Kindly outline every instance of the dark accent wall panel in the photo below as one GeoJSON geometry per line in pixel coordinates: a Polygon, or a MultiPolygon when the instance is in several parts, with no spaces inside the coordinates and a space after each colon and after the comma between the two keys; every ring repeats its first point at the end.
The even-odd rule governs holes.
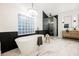
{"type": "Polygon", "coordinates": [[[17,43],[16,45],[15,38],[17,38],[18,37],[17,32],[0,32],[0,36],[1,46],[1,53],[3,53],[12,49],[17,48],[17,43]]]}
{"type": "Polygon", "coordinates": [[[48,30],[38,30],[37,29],[36,34],[41,34],[45,35],[48,34],[48,30]]]}
{"type": "Polygon", "coordinates": [[[43,18],[48,18],[48,17],[44,11],[43,12],[43,18]]]}
{"type": "Polygon", "coordinates": [[[57,19],[57,37],[58,35],[58,15],[53,16],[57,19]]]}
{"type": "Polygon", "coordinates": [[[32,33],[32,34],[20,35],[18,35],[18,37],[22,37],[26,36],[35,35],[37,33],[32,33]]]}
{"type": "Polygon", "coordinates": [[[37,29],[36,34],[43,34],[43,30],[38,30],[37,29]]]}

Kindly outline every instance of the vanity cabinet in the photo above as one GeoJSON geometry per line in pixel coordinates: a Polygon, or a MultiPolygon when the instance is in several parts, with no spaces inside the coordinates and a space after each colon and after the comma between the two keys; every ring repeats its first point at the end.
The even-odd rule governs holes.
{"type": "Polygon", "coordinates": [[[71,30],[73,31],[65,32],[67,31],[62,31],[62,37],[64,38],[68,38],[79,39],[79,31],[75,30],[71,30]]]}

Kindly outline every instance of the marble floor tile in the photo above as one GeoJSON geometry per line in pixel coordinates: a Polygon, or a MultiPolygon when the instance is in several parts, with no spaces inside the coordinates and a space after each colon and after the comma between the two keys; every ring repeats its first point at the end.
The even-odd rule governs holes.
{"type": "MultiPolygon", "coordinates": [[[[62,39],[56,38],[52,38],[50,43],[45,43],[40,47],[41,53],[40,51],[39,56],[79,56],[79,41],[78,41],[74,39],[75,40],[69,39],[62,39]]],[[[5,56],[20,56],[20,54],[21,54],[19,49],[17,48],[15,49],[14,49],[10,51],[6,52],[0,55],[5,56]]]]}

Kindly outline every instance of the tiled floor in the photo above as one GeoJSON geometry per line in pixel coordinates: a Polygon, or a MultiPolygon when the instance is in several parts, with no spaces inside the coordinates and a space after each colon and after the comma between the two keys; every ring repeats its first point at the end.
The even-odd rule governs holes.
{"type": "MultiPolygon", "coordinates": [[[[49,45],[48,43],[43,45],[43,46],[40,47],[40,49],[42,49],[40,54],[38,55],[41,56],[79,56],[79,41],[75,40],[67,39],[63,39],[53,38],[52,40],[51,38],[51,43],[49,45]]],[[[4,53],[3,52],[2,56],[19,56],[20,54],[20,52],[18,48],[4,53]]]]}

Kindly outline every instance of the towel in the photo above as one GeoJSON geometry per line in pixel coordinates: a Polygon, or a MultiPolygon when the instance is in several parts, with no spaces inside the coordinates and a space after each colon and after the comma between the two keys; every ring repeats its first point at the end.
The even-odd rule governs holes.
{"type": "Polygon", "coordinates": [[[37,42],[38,47],[39,46],[43,44],[41,35],[39,38],[38,36],[37,42]]]}

